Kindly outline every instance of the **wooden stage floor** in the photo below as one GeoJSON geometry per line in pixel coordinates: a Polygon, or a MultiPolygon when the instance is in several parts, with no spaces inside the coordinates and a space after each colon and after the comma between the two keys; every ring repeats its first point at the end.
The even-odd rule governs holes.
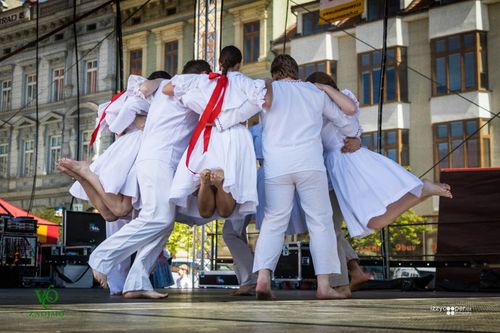
{"type": "Polygon", "coordinates": [[[38,297],[36,289],[0,289],[0,332],[148,332],[247,332],[278,333],[353,332],[360,333],[383,332],[500,332],[500,294],[485,293],[371,291],[360,291],[353,294],[353,299],[340,301],[315,301],[313,291],[275,291],[279,301],[260,302],[251,297],[230,297],[227,289],[169,290],[169,298],[164,300],[125,300],[120,297],[111,297],[102,289],[58,289],[57,301],[54,292],[45,293],[46,289],[38,289],[38,297]],[[46,309],[40,303],[45,299],[46,309]]]}

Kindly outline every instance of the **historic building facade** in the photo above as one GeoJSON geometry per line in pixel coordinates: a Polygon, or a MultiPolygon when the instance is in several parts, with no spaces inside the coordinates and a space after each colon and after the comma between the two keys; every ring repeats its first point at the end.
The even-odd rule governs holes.
{"type": "MultiPolygon", "coordinates": [[[[37,78],[35,64],[35,47],[26,49],[0,62],[0,197],[26,209],[29,204],[34,173],[36,151],[35,124],[35,100],[38,84],[39,114],[39,124],[36,193],[33,207],[67,207],[71,199],[68,190],[70,178],[56,171],[55,163],[62,156],[76,157],[79,149],[81,158],[91,159],[93,155],[109,143],[110,137],[105,137],[93,148],[89,147],[90,134],[95,126],[97,106],[109,99],[115,87],[115,46],[112,38],[105,38],[114,28],[113,8],[109,5],[77,23],[80,90],[80,129],[77,128],[76,78],[75,53],[72,25],[40,42],[39,51],[39,69],[37,78]],[[82,142],[77,146],[78,130],[82,142]]],[[[26,5],[5,10],[0,16],[2,34],[0,38],[0,56],[6,56],[22,46],[36,39],[36,8],[26,5]],[[6,17],[15,19],[1,20],[6,17]]],[[[73,13],[73,1],[63,0],[53,0],[40,5],[39,31],[42,36],[71,21],[73,13]]],[[[101,5],[105,1],[90,1],[80,0],[77,4],[77,15],[81,15],[101,5]]]]}

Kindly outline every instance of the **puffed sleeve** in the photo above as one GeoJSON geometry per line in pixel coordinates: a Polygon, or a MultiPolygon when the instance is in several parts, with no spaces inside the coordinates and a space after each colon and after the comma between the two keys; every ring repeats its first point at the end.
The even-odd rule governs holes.
{"type": "Polygon", "coordinates": [[[196,88],[200,85],[200,82],[204,79],[208,80],[207,75],[203,74],[180,74],[173,77],[170,82],[174,87],[174,97],[180,98],[184,95],[189,91],[196,88]]]}
{"type": "Polygon", "coordinates": [[[250,103],[259,106],[257,107],[262,107],[265,101],[264,98],[267,92],[266,87],[265,81],[261,79],[252,79],[242,74],[234,77],[242,90],[245,92],[247,99],[250,103]]]}
{"type": "Polygon", "coordinates": [[[128,79],[127,86],[126,94],[129,96],[135,96],[140,98],[147,99],[146,98],[140,90],[140,88],[141,84],[145,82],[147,80],[141,76],[137,75],[130,75],[128,79]]]}

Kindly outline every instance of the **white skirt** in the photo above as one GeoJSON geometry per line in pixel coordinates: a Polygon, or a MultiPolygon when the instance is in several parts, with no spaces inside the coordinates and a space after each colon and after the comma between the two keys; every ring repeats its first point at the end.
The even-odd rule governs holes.
{"type": "Polygon", "coordinates": [[[384,156],[364,148],[352,153],[342,154],[340,148],[326,154],[325,163],[343,215],[351,237],[364,237],[375,231],[367,227],[370,220],[374,217],[382,215],[387,211],[387,207],[408,193],[420,197],[423,186],[422,181],[394,161],[384,156]]]}
{"type": "MultiPolygon", "coordinates": [[[[220,168],[224,170],[224,176],[223,189],[232,195],[237,204],[235,210],[229,219],[243,218],[247,215],[255,213],[258,204],[257,187],[257,174],[256,161],[251,134],[245,126],[238,124],[222,132],[213,127],[207,152],[203,154],[203,132],[192,153],[189,168],[195,172],[200,172],[205,169],[213,169],[220,168]]],[[[198,174],[193,174],[186,166],[187,149],[183,155],[175,173],[170,194],[170,201],[178,207],[177,212],[190,217],[200,218],[197,205],[197,198],[193,195],[198,189],[200,185],[200,178],[198,174]]],[[[210,220],[219,218],[216,214],[210,220]]]]}
{"type": "MultiPolygon", "coordinates": [[[[293,203],[293,206],[286,234],[289,235],[302,234],[308,232],[305,218],[305,214],[303,210],[300,205],[300,200],[298,196],[297,192],[295,192],[293,203]]],[[[257,207],[256,218],[256,227],[259,231],[261,228],[265,213],[265,191],[264,162],[257,172],[257,188],[259,204],[257,207]]]]}
{"type": "MultiPolygon", "coordinates": [[[[90,166],[91,171],[97,175],[106,193],[121,194],[125,196],[131,197],[134,208],[138,209],[140,197],[135,161],[141,145],[142,137],[142,131],[136,130],[120,137],[103,152],[90,166]]],[[[90,200],[79,182],[75,182],[70,189],[70,193],[75,197],[84,200],[90,200]]]]}

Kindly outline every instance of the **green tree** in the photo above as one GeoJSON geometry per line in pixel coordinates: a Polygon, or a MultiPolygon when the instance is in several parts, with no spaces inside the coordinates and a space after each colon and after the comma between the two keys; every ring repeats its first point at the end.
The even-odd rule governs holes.
{"type": "MultiPolygon", "coordinates": [[[[415,250],[411,255],[420,255],[422,254],[418,247],[422,242],[422,234],[431,230],[431,227],[427,225],[421,225],[427,222],[425,218],[419,215],[412,210],[408,210],[392,223],[389,229],[389,238],[391,255],[400,252],[402,244],[410,249],[414,246],[415,250]]],[[[372,255],[376,256],[380,255],[380,247],[381,245],[380,232],[377,231],[366,237],[362,238],[349,238],[350,242],[354,249],[362,255],[372,255]]]]}

